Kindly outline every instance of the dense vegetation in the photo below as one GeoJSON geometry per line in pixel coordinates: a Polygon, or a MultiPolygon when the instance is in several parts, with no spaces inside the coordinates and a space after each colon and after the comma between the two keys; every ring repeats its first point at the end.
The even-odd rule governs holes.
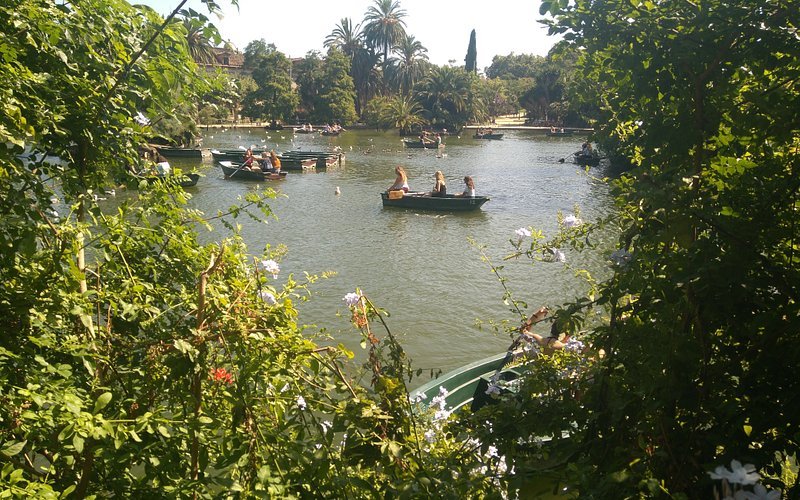
{"type": "MultiPolygon", "coordinates": [[[[135,159],[137,146],[161,121],[186,119],[209,95],[231,105],[244,97],[194,65],[191,34],[205,21],[194,13],[167,19],[120,0],[91,0],[63,5],[14,0],[0,4],[0,204],[0,281],[0,491],[11,497],[109,496],[232,497],[402,497],[482,498],[533,494],[536,483],[592,498],[670,497],[710,498],[720,476],[748,488],[755,479],[716,469],[735,460],[756,465],[764,486],[797,498],[798,322],[799,109],[798,1],[628,2],[541,2],[566,44],[553,54],[574,58],[579,78],[563,91],[593,122],[604,147],[627,158],[632,170],[614,182],[619,212],[595,225],[562,218],[562,231],[548,240],[538,231],[522,231],[508,258],[553,259],[555,248],[592,246],[597,230],[613,227],[621,234],[611,277],[599,283],[587,274],[587,295],[554,311],[556,329],[591,344],[590,356],[565,351],[538,354],[518,386],[496,393],[497,402],[473,415],[450,416],[443,407],[413,408],[404,386],[412,373],[380,310],[357,290],[345,296],[354,326],[362,336],[367,363],[359,370],[342,347],[320,347],[299,322],[294,304],[320,276],[284,277],[280,272],[281,248],[268,246],[252,254],[237,235],[236,217],[268,217],[270,192],[253,192],[238,205],[210,216],[186,208],[187,194],[175,185],[145,186],[112,213],[102,212],[94,199],[135,159]],[[215,244],[200,245],[196,237],[212,217],[223,221],[227,231],[215,244]],[[30,148],[61,158],[19,159],[30,148]]],[[[392,46],[403,36],[371,27],[369,44],[338,44],[325,60],[307,61],[307,78],[338,74],[335,84],[306,94],[308,110],[334,109],[342,94],[368,95],[358,111],[389,121],[384,106],[399,113],[395,124],[456,123],[481,93],[470,93],[478,77],[455,67],[434,67],[414,81],[390,71],[392,46]],[[369,60],[380,85],[366,85],[352,61],[369,60]],[[396,90],[384,93],[389,73],[398,76],[396,90]]],[[[276,74],[273,88],[255,81],[258,105],[277,113],[288,104],[276,95],[287,82],[276,74]]],[[[252,47],[252,63],[266,72],[286,67],[266,42],[252,47]]],[[[400,6],[379,1],[364,21],[368,24],[400,6]]],[[[520,60],[503,58],[491,70],[513,75],[520,60]]],[[[509,290],[507,300],[522,311],[525,303],[509,290]]]]}

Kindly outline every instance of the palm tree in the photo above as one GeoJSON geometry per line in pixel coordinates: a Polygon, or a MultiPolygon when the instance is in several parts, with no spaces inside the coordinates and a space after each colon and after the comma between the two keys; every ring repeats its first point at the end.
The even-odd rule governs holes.
{"type": "Polygon", "coordinates": [[[357,96],[356,103],[356,111],[360,115],[370,98],[377,93],[381,79],[381,73],[378,66],[380,55],[375,53],[371,48],[363,47],[356,52],[352,61],[351,72],[357,96]]]}
{"type": "Polygon", "coordinates": [[[391,0],[374,0],[374,5],[369,7],[365,14],[363,31],[367,45],[381,52],[385,66],[390,51],[405,33],[406,24],[403,19],[406,15],[405,10],[401,9],[399,1],[391,0]]]}
{"type": "Polygon", "coordinates": [[[418,103],[410,97],[396,96],[390,101],[382,121],[392,124],[399,129],[401,135],[410,133],[414,127],[422,125],[427,122],[422,115],[424,110],[418,103]]]}
{"type": "Polygon", "coordinates": [[[203,15],[191,9],[180,11],[183,25],[187,32],[187,43],[190,55],[196,63],[209,64],[215,61],[215,55],[214,46],[212,42],[212,38],[219,38],[219,34],[212,25],[207,24],[208,19],[203,15]]]}
{"type": "Polygon", "coordinates": [[[364,38],[363,34],[360,30],[360,23],[354,26],[350,18],[342,18],[340,22],[331,33],[324,39],[324,46],[327,48],[336,47],[349,58],[352,63],[356,54],[364,45],[364,38]]]}
{"type": "Polygon", "coordinates": [[[418,93],[419,98],[425,108],[429,112],[432,122],[447,126],[452,126],[458,128],[468,120],[470,97],[470,75],[462,68],[457,68],[449,66],[435,67],[431,72],[421,83],[418,93]]]}
{"type": "Polygon", "coordinates": [[[390,66],[386,69],[389,73],[390,78],[400,92],[404,94],[408,94],[414,86],[414,85],[424,74],[428,60],[427,49],[411,35],[404,35],[395,48],[396,57],[390,60],[390,66]]]}

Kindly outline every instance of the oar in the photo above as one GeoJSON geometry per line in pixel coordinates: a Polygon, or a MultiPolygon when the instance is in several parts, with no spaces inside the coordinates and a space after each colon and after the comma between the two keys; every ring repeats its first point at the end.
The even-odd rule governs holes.
{"type": "Polygon", "coordinates": [[[241,170],[244,165],[244,162],[242,162],[235,172],[228,176],[229,180],[231,178],[237,173],[241,170]]]}
{"type": "MultiPolygon", "coordinates": [[[[562,158],[558,160],[559,163],[563,163],[565,162],[565,158],[562,158]]],[[[582,152],[580,151],[575,151],[577,152],[573,153],[573,157],[578,154],[582,152]]]]}

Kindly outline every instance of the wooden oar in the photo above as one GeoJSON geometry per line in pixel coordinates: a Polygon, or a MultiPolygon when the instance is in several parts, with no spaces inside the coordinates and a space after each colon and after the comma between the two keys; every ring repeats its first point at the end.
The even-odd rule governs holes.
{"type": "Polygon", "coordinates": [[[235,172],[228,176],[228,178],[231,178],[237,173],[241,170],[244,165],[244,162],[242,162],[235,172]]]}

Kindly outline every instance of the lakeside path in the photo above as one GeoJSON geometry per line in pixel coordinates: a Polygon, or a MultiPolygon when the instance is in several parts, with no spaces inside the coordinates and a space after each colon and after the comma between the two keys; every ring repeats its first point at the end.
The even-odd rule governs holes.
{"type": "MultiPolygon", "coordinates": [[[[476,130],[481,128],[497,130],[525,130],[546,133],[550,131],[551,126],[540,126],[526,125],[524,116],[508,115],[495,118],[495,123],[477,124],[471,124],[463,126],[463,130],[470,131],[476,130]]],[[[224,123],[206,124],[199,126],[203,129],[240,129],[263,128],[267,125],[267,122],[222,122],[224,123]]],[[[563,130],[577,134],[589,134],[593,132],[592,128],[569,127],[564,126],[563,130]]],[[[287,131],[301,127],[301,124],[284,124],[282,129],[287,131]]],[[[325,125],[312,125],[316,131],[321,130],[325,125]]],[[[369,127],[357,126],[351,126],[352,129],[362,129],[369,127]]]]}

